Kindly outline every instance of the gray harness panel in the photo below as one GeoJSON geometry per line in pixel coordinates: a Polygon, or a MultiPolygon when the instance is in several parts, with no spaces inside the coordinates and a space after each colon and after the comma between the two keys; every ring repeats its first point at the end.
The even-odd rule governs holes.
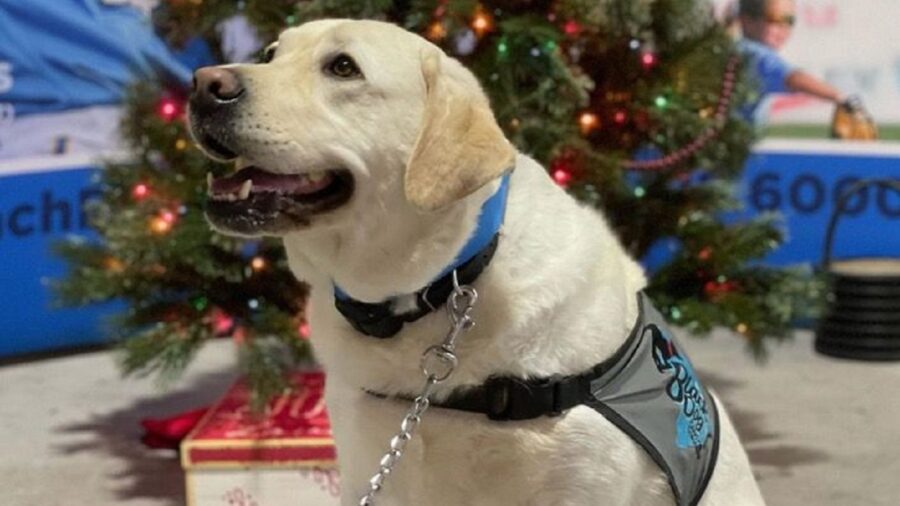
{"type": "Polygon", "coordinates": [[[628,351],[605,373],[591,382],[591,398],[585,403],[602,414],[644,448],[667,475],[679,506],[695,506],[702,496],[715,468],[719,441],[719,421],[715,401],[699,381],[689,360],[678,347],[663,318],[644,293],[639,295],[640,317],[626,345],[628,351]]]}

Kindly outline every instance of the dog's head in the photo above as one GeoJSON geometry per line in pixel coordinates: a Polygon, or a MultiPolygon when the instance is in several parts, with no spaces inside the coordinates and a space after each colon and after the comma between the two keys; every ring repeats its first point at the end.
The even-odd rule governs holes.
{"type": "Polygon", "coordinates": [[[429,212],[447,207],[491,181],[512,165],[515,152],[494,120],[489,103],[473,75],[431,43],[390,24],[371,21],[324,20],[288,30],[266,50],[262,63],[208,67],[196,71],[189,116],[192,135],[207,155],[221,161],[235,161],[237,172],[223,178],[210,178],[207,217],[222,232],[244,235],[280,235],[308,228],[351,225],[361,213],[389,207],[404,212],[429,212]]]}

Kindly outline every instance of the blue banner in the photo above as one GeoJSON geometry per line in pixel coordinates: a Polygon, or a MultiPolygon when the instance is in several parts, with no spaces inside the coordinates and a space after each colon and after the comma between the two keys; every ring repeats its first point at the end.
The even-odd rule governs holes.
{"type": "MultiPolygon", "coordinates": [[[[810,262],[816,264],[821,261],[826,227],[839,195],[857,180],[875,178],[889,178],[900,180],[900,143],[854,143],[835,141],[767,140],[756,147],[745,168],[740,189],[745,208],[742,216],[747,217],[761,212],[774,211],[783,215],[788,236],[786,243],[766,259],[768,264],[780,265],[810,262]]],[[[847,203],[847,211],[838,225],[834,247],[834,258],[872,256],[900,258],[900,194],[885,188],[869,188],[847,203]]]]}
{"type": "Polygon", "coordinates": [[[0,273],[0,356],[11,355],[104,342],[109,336],[102,317],[124,308],[119,303],[79,309],[55,309],[47,281],[65,277],[66,265],[50,251],[52,243],[72,234],[93,238],[84,213],[85,203],[99,194],[93,179],[98,169],[85,157],[34,159],[0,165],[0,265],[4,266],[0,273]]]}

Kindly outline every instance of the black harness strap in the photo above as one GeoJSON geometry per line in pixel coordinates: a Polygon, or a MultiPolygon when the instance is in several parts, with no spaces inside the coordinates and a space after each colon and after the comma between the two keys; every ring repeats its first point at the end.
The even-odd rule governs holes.
{"type": "Polygon", "coordinates": [[[639,334],[633,330],[624,344],[610,357],[599,364],[580,374],[567,376],[557,375],[545,378],[525,379],[509,376],[492,376],[481,385],[454,392],[443,402],[432,402],[432,406],[485,414],[490,420],[501,421],[526,420],[546,416],[556,416],[571,408],[585,403],[592,398],[591,383],[605,374],[631,351],[639,334]]]}

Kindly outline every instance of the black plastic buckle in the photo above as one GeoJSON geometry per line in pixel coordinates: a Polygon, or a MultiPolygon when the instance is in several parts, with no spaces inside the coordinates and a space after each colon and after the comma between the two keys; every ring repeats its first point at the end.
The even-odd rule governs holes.
{"type": "Polygon", "coordinates": [[[552,416],[558,414],[557,409],[556,392],[559,375],[536,381],[527,381],[509,377],[491,377],[485,383],[486,413],[489,419],[497,421],[520,420],[532,419],[547,415],[552,416]]]}

